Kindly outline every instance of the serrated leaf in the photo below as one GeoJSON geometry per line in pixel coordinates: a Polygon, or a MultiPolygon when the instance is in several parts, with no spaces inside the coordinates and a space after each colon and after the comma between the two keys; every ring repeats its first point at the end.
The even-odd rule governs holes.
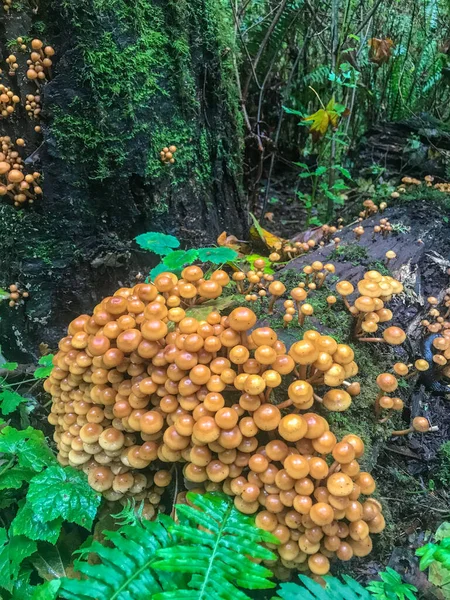
{"type": "Polygon", "coordinates": [[[10,389],[4,388],[0,393],[0,410],[3,415],[7,415],[15,411],[20,404],[27,402],[27,399],[22,396],[16,392],[10,389]]]}
{"type": "Polygon", "coordinates": [[[28,568],[21,568],[17,577],[14,582],[13,588],[11,594],[10,600],[32,600],[33,586],[30,585],[30,578],[32,573],[32,569],[27,567],[28,568]]]}
{"type": "Polygon", "coordinates": [[[4,472],[0,474],[0,490],[11,489],[19,489],[24,482],[28,482],[35,474],[35,473],[32,469],[19,466],[15,466],[10,468],[4,472]]]}
{"type": "Polygon", "coordinates": [[[136,237],[135,240],[138,245],[145,250],[153,252],[162,256],[164,256],[174,249],[179,248],[180,244],[179,240],[174,236],[156,232],[147,232],[136,237]]]}
{"type": "Polygon", "coordinates": [[[54,355],[50,354],[41,357],[37,363],[41,366],[36,369],[34,373],[34,379],[41,379],[49,377],[53,368],[53,361],[54,355]]]}
{"type": "Polygon", "coordinates": [[[185,265],[192,264],[198,257],[198,251],[195,249],[191,249],[189,250],[176,250],[171,252],[164,257],[162,264],[169,270],[178,270],[182,269],[185,265]]]}
{"type": "Polygon", "coordinates": [[[0,369],[6,370],[9,371],[13,371],[18,368],[18,363],[16,362],[3,362],[5,363],[0,363],[0,369]]]}
{"type": "Polygon", "coordinates": [[[0,528],[0,586],[11,592],[13,588],[14,582],[17,578],[22,561],[33,554],[37,548],[36,542],[30,540],[23,536],[8,536],[5,528],[0,528]]]}
{"type": "Polygon", "coordinates": [[[55,463],[56,459],[49,448],[42,432],[31,427],[24,430],[18,430],[10,426],[6,426],[0,430],[0,452],[11,455],[16,457],[20,466],[30,468],[37,472],[41,471],[44,467],[55,463]]]}
{"type": "Polygon", "coordinates": [[[45,522],[40,518],[40,514],[35,512],[28,502],[23,502],[11,524],[11,530],[14,535],[24,535],[33,540],[45,541],[55,545],[60,535],[63,519],[59,517],[51,521],[45,522]]]}
{"type": "Polygon", "coordinates": [[[90,528],[100,502],[101,496],[90,487],[85,474],[71,467],[62,467],[58,465],[50,467],[33,478],[30,483],[27,495],[27,500],[34,512],[39,514],[42,521],[47,522],[60,518],[70,522],[76,523],[86,528],[90,528]]]}
{"type": "Polygon", "coordinates": [[[200,261],[205,262],[210,262],[214,264],[222,264],[227,262],[234,261],[238,257],[238,253],[234,250],[228,247],[223,246],[221,247],[207,247],[198,249],[198,257],[200,261]]]}

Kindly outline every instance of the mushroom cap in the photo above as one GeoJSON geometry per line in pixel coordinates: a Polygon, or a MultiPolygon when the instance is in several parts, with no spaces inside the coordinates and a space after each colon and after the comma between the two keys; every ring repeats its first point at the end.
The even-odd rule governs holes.
{"type": "Polygon", "coordinates": [[[20,171],[16,169],[13,169],[8,172],[8,181],[11,183],[19,183],[24,180],[24,174],[20,171]]]}
{"type": "Polygon", "coordinates": [[[292,290],[291,290],[290,294],[294,300],[298,301],[297,302],[305,300],[307,296],[307,291],[303,288],[297,287],[292,290]]]}
{"type": "Polygon", "coordinates": [[[4,161],[1,161],[0,164],[0,176],[9,172],[11,168],[11,165],[8,163],[4,161]]]}
{"type": "Polygon", "coordinates": [[[428,420],[424,417],[415,417],[413,420],[412,425],[415,431],[422,432],[420,433],[425,433],[429,431],[430,429],[430,424],[428,420]]]}
{"type": "Polygon", "coordinates": [[[384,339],[388,344],[395,345],[400,345],[405,341],[406,337],[406,333],[400,328],[395,326],[391,326],[386,329],[382,334],[384,339]]]}
{"type": "Polygon", "coordinates": [[[255,314],[251,309],[244,307],[238,307],[232,311],[228,317],[230,325],[235,331],[246,331],[250,329],[256,324],[257,318],[255,314]]]}
{"type": "Polygon", "coordinates": [[[385,392],[392,392],[396,390],[398,386],[398,382],[397,378],[393,375],[389,373],[382,373],[377,376],[376,382],[379,388],[385,392]]]}
{"type": "Polygon", "coordinates": [[[334,473],[329,476],[327,480],[327,488],[330,494],[340,497],[347,496],[353,491],[353,487],[354,485],[352,479],[344,473],[340,472],[338,473],[334,473]]]}
{"type": "Polygon", "coordinates": [[[424,359],[417,359],[414,364],[415,368],[419,371],[425,371],[429,369],[430,368],[430,364],[424,359]]]}
{"type": "Polygon", "coordinates": [[[359,311],[367,313],[369,312],[373,312],[375,308],[375,304],[372,297],[364,295],[363,295],[355,299],[354,305],[359,311]]]}
{"type": "Polygon", "coordinates": [[[378,283],[382,278],[382,276],[378,271],[374,270],[369,270],[371,271],[367,271],[364,275],[364,279],[378,283]]]}
{"type": "Polygon", "coordinates": [[[274,295],[275,296],[281,296],[286,290],[286,288],[284,284],[280,281],[273,281],[269,286],[268,290],[270,294],[274,295]]]}
{"type": "Polygon", "coordinates": [[[385,254],[386,258],[390,259],[394,259],[397,256],[395,252],[391,250],[388,250],[385,254]]]}
{"type": "Polygon", "coordinates": [[[327,392],[323,397],[323,404],[329,411],[334,412],[342,412],[348,409],[352,403],[352,399],[350,395],[344,390],[336,389],[332,389],[327,392]]]}
{"type": "Polygon", "coordinates": [[[393,369],[395,373],[401,376],[408,374],[409,370],[409,368],[405,363],[399,362],[394,364],[393,369]]]}
{"type": "Polygon", "coordinates": [[[380,296],[382,292],[377,282],[366,279],[362,279],[357,283],[358,290],[362,296],[368,296],[371,298],[375,298],[380,296]]]}
{"type": "Polygon", "coordinates": [[[343,280],[339,281],[336,285],[336,291],[342,296],[347,296],[353,293],[354,291],[354,287],[349,281],[343,280]]]}
{"type": "Polygon", "coordinates": [[[332,506],[324,502],[318,502],[312,506],[309,515],[312,521],[317,525],[321,526],[329,524],[334,520],[334,511],[332,506]]]}
{"type": "Polygon", "coordinates": [[[293,358],[295,362],[301,365],[308,365],[313,363],[317,359],[319,352],[313,343],[307,340],[300,340],[292,345],[289,351],[289,355],[293,358]]]}

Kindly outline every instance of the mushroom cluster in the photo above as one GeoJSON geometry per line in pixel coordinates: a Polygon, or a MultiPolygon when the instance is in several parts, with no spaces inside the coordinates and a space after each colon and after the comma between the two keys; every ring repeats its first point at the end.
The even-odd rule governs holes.
{"type": "Polygon", "coordinates": [[[26,73],[27,78],[36,82],[51,79],[51,68],[53,63],[51,58],[56,53],[52,46],[44,46],[44,43],[38,39],[33,39],[31,42],[31,46],[32,50],[30,55],[30,59],[27,60],[28,69],[26,73]]]}
{"type": "MultiPolygon", "coordinates": [[[[39,120],[42,108],[41,107],[41,97],[39,94],[33,95],[35,94],[27,94],[26,99],[25,108],[27,115],[30,119],[39,120]]],[[[41,127],[36,125],[35,130],[37,132],[41,132],[41,127]]]]}
{"type": "Polygon", "coordinates": [[[39,182],[41,176],[39,172],[24,174],[24,166],[23,161],[18,151],[15,146],[23,146],[26,144],[22,138],[18,138],[15,145],[14,144],[9,136],[0,137],[1,150],[0,153],[0,196],[9,197],[13,200],[16,207],[21,206],[28,202],[32,204],[38,195],[42,195],[42,189],[39,182]]]}
{"type": "Polygon", "coordinates": [[[427,300],[430,307],[428,314],[428,318],[422,320],[421,324],[429,333],[437,333],[441,332],[445,337],[450,336],[450,323],[448,320],[450,316],[450,288],[446,290],[443,302],[446,310],[441,315],[441,311],[436,307],[439,305],[439,300],[434,297],[429,297],[427,300]]]}
{"type": "Polygon", "coordinates": [[[16,56],[11,54],[6,59],[6,63],[8,64],[9,68],[9,76],[13,77],[14,76],[16,75],[16,70],[17,70],[19,65],[18,65],[16,56]]]}
{"type": "Polygon", "coordinates": [[[12,0],[3,0],[3,10],[8,13],[12,5],[12,0]]]}
{"type": "Polygon", "coordinates": [[[19,96],[15,95],[10,88],[4,85],[5,84],[0,84],[0,118],[6,119],[10,117],[14,113],[16,106],[20,101],[19,96]]]}
{"type": "Polygon", "coordinates": [[[111,500],[123,500],[130,496],[146,499],[169,483],[170,473],[163,467],[169,463],[181,463],[186,481],[207,490],[221,490],[233,497],[236,507],[247,514],[257,514],[258,525],[273,532],[280,539],[279,556],[284,567],[309,567],[314,574],[326,574],[332,555],[344,560],[368,554],[372,546],[370,535],[385,528],[380,504],[372,500],[358,500],[374,492],[375,484],[369,473],[361,472],[358,461],[364,450],[363,440],[352,434],[337,442],[325,418],[310,411],[316,401],[330,411],[345,411],[359,390],[347,380],[358,372],[352,348],[311,329],[288,350],[270,327],[255,327],[257,317],[248,307],[236,307],[227,317],[202,305],[206,300],[218,297],[230,279],[224,271],[216,270],[207,281],[201,268],[192,266],[183,269],[181,280],[171,273],[160,273],[152,283],[139,283],[131,288],[122,288],[95,307],[92,315],[82,315],[70,323],[67,336],[61,340],[45,389],[53,396],[49,423],[54,424],[59,463],[84,469],[91,485],[111,500]],[[320,398],[313,388],[318,385],[331,387],[320,398]],[[198,319],[188,313],[205,309],[204,317],[198,319]],[[280,385],[288,378],[287,401],[280,385]]]}
{"type": "Polygon", "coordinates": [[[10,297],[9,306],[12,308],[16,307],[20,302],[22,300],[26,300],[29,296],[29,292],[26,290],[22,290],[15,284],[9,285],[9,293],[10,291],[9,299],[10,297]]]}
{"type": "Polygon", "coordinates": [[[176,153],[177,149],[176,145],[172,145],[168,147],[164,147],[162,151],[160,153],[161,161],[166,164],[168,165],[170,164],[174,164],[175,162],[174,154],[176,153]]]}
{"type": "MultiPolygon", "coordinates": [[[[384,305],[390,301],[393,295],[401,293],[403,289],[402,283],[390,276],[384,276],[374,269],[364,273],[363,279],[358,282],[357,287],[360,295],[356,297],[352,307],[347,298],[355,292],[355,288],[349,281],[341,280],[336,285],[336,291],[342,298],[347,308],[355,318],[355,325],[354,332],[355,336],[362,336],[368,333],[375,333],[378,329],[380,324],[390,321],[393,315],[391,310],[384,305]]],[[[397,327],[391,326],[383,331],[383,338],[371,338],[359,337],[360,341],[384,341],[392,345],[399,345],[406,339],[405,331],[397,327]]]]}

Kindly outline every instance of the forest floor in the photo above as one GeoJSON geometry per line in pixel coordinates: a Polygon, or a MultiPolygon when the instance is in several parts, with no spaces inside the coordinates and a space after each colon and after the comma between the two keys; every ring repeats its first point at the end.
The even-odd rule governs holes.
{"type": "MultiPolygon", "coordinates": [[[[419,589],[423,598],[444,598],[419,570],[414,550],[424,543],[425,536],[436,529],[439,524],[450,519],[450,445],[444,446],[450,440],[450,395],[438,395],[428,388],[428,381],[417,377],[401,381],[397,393],[405,403],[403,413],[394,418],[395,427],[402,429],[416,416],[426,416],[431,424],[440,427],[437,432],[390,438],[390,428],[379,426],[373,412],[373,404],[377,389],[373,382],[379,373],[390,370],[395,362],[411,363],[422,356],[422,341],[428,334],[420,324],[428,312],[427,298],[433,296],[442,299],[449,284],[450,251],[448,246],[450,228],[443,204],[418,198],[387,208],[382,215],[376,214],[360,223],[356,220],[339,231],[340,243],[338,248],[332,242],[289,262],[276,276],[291,290],[303,278],[302,268],[315,260],[334,263],[337,277],[356,283],[368,269],[376,269],[385,274],[391,274],[403,282],[405,294],[389,303],[393,314],[392,324],[402,327],[407,333],[407,341],[401,346],[389,347],[385,344],[353,343],[351,332],[351,318],[342,303],[328,308],[325,298],[333,290],[325,285],[308,299],[314,307],[314,315],[303,329],[316,328],[352,345],[360,369],[358,377],[363,389],[347,413],[326,413],[331,427],[337,436],[352,432],[362,435],[366,442],[366,465],[372,472],[377,482],[377,494],[387,515],[387,528],[375,543],[370,559],[353,560],[349,565],[342,563],[341,570],[365,582],[374,578],[386,565],[394,568],[419,589]],[[387,237],[373,234],[373,228],[381,218],[387,218],[395,230],[387,237]],[[365,232],[357,242],[352,228],[361,223],[365,232]],[[393,249],[397,256],[386,268],[385,252],[393,249]]],[[[261,323],[272,326],[287,345],[299,336],[298,325],[283,326],[282,311],[269,318],[263,305],[260,309],[261,323]]],[[[272,228],[285,237],[295,235],[296,212],[292,216],[293,223],[284,228],[282,216],[272,228]]],[[[272,231],[271,224],[266,222],[266,227],[272,231]]]]}

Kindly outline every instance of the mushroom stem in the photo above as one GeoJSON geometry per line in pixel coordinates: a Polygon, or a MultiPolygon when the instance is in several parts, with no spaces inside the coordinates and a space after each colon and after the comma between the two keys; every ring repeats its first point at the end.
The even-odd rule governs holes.
{"type": "Polygon", "coordinates": [[[358,335],[361,331],[361,325],[365,317],[365,313],[360,313],[357,317],[355,321],[353,333],[354,337],[357,337],[358,335]]]}
{"type": "Polygon", "coordinates": [[[317,289],[320,289],[323,285],[328,274],[328,271],[325,271],[323,278],[320,281],[317,287],[317,289]]]}
{"type": "Polygon", "coordinates": [[[392,408],[384,418],[379,420],[378,423],[383,424],[387,422],[392,416],[394,412],[394,411],[392,408]]]}
{"type": "Polygon", "coordinates": [[[299,326],[302,326],[304,323],[305,318],[305,314],[303,312],[299,311],[298,314],[298,322],[299,326]]]}
{"type": "Polygon", "coordinates": [[[350,312],[351,307],[346,297],[347,296],[341,296],[342,299],[346,307],[349,311],[350,312]]]}
{"type": "Polygon", "coordinates": [[[317,371],[307,379],[308,383],[313,384],[311,383],[316,383],[317,385],[318,380],[320,380],[322,378],[323,374],[321,371],[317,371]]]}
{"type": "Polygon", "coordinates": [[[241,331],[241,344],[246,347],[248,348],[249,344],[248,337],[248,335],[246,331],[241,331]]]}
{"type": "Polygon", "coordinates": [[[334,461],[330,467],[328,472],[328,476],[340,470],[341,466],[341,465],[338,461],[334,461]]]}
{"type": "Polygon", "coordinates": [[[272,393],[273,389],[274,388],[267,387],[265,391],[264,399],[267,404],[270,400],[270,397],[272,393]]]}
{"type": "Polygon", "coordinates": [[[374,408],[375,416],[378,417],[379,417],[381,412],[381,408],[379,402],[380,398],[384,395],[382,390],[380,390],[377,395],[375,402],[374,408]]]}
{"type": "Polygon", "coordinates": [[[293,404],[292,400],[290,399],[289,399],[285,401],[277,405],[276,405],[278,409],[282,409],[287,408],[293,404]]]}
{"type": "Polygon", "coordinates": [[[323,398],[318,395],[315,392],[313,395],[315,400],[320,403],[323,403],[323,398]]]}
{"type": "Polygon", "coordinates": [[[269,302],[268,310],[268,314],[273,314],[274,302],[275,304],[276,296],[274,295],[272,295],[269,302]]]}
{"type": "Polygon", "coordinates": [[[307,367],[306,365],[300,365],[300,369],[299,374],[300,372],[300,378],[301,380],[305,380],[306,379],[306,375],[307,367]]]}
{"type": "Polygon", "coordinates": [[[358,338],[358,341],[367,342],[382,342],[386,341],[382,338],[360,338],[362,337],[358,338]]]}

